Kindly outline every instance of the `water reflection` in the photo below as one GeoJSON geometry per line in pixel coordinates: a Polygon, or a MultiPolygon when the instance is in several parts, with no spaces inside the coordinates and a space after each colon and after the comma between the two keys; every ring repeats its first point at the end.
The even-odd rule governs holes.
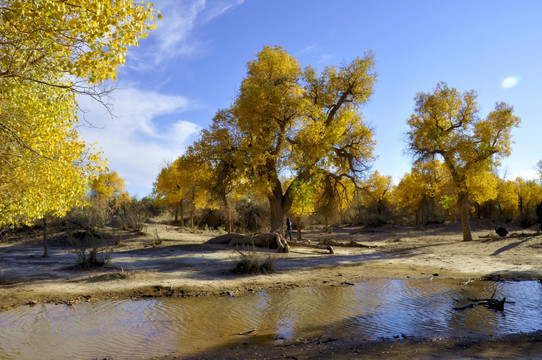
{"type": "Polygon", "coordinates": [[[126,358],[159,356],[171,353],[190,353],[241,342],[270,343],[278,339],[315,336],[351,337],[373,339],[403,336],[440,337],[482,335],[528,332],[542,329],[542,286],[537,282],[473,282],[466,286],[455,280],[393,280],[382,279],[368,281],[351,286],[260,291],[256,293],[238,297],[222,297],[81,303],[71,307],[41,304],[32,308],[22,307],[0,314],[0,359],[40,358],[63,359],[78,358],[126,358]],[[469,298],[489,298],[495,293],[496,298],[506,297],[516,303],[506,303],[504,312],[496,312],[481,306],[456,312],[452,307],[468,303],[469,298]]]}

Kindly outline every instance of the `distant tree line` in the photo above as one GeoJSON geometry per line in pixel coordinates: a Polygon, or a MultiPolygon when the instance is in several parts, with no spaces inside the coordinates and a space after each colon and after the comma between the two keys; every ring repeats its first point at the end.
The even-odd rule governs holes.
{"type": "Polygon", "coordinates": [[[370,98],[376,77],[373,54],[369,53],[341,67],[327,67],[319,74],[311,66],[302,70],[297,61],[280,47],[264,47],[255,60],[247,63],[247,74],[232,105],[217,112],[210,127],[203,130],[200,137],[183,155],[162,169],[154,185],[154,194],[158,202],[173,207],[183,226],[185,210],[189,212],[192,227],[197,210],[219,210],[225,217],[227,231],[232,231],[240,201],[257,202],[266,199],[270,218],[268,231],[282,231],[286,216],[292,217],[298,225],[302,219],[319,217],[325,225],[339,221],[359,224],[404,223],[419,224],[460,219],[464,240],[471,240],[470,220],[473,216],[509,221],[519,219],[524,225],[532,221],[533,205],[541,199],[538,183],[518,179],[510,182],[495,175],[501,160],[511,152],[511,130],[520,123],[511,106],[499,101],[485,119],[479,115],[476,92],[472,91],[461,93],[441,81],[430,93],[418,93],[415,97],[415,110],[408,120],[407,145],[413,160],[413,169],[395,186],[390,178],[375,172],[369,175],[374,149],[373,131],[364,122],[360,109],[370,98]]]}
{"type": "MultiPolygon", "coordinates": [[[[302,194],[300,201],[296,201],[286,216],[291,218],[297,229],[318,225],[326,226],[343,224],[371,226],[376,227],[388,224],[415,226],[461,221],[457,208],[457,194],[453,182],[441,161],[436,161],[415,164],[409,173],[405,174],[398,184],[394,184],[392,177],[383,175],[375,171],[348,192],[331,200],[321,197],[322,193],[299,190],[302,194]]],[[[263,197],[248,194],[228,195],[227,200],[228,206],[220,206],[221,202],[211,197],[205,205],[191,197],[179,198],[176,192],[173,197],[157,191],[162,180],[160,176],[155,185],[155,204],[162,209],[170,211],[178,225],[210,228],[253,233],[269,231],[269,204],[263,197]]],[[[513,223],[519,226],[528,227],[536,223],[536,205],[542,202],[542,180],[528,180],[518,177],[514,180],[504,179],[495,172],[488,172],[479,177],[484,179],[472,187],[468,208],[469,220],[488,220],[498,223],[513,223]]],[[[162,174],[172,171],[173,163],[162,170],[162,174]]]]}

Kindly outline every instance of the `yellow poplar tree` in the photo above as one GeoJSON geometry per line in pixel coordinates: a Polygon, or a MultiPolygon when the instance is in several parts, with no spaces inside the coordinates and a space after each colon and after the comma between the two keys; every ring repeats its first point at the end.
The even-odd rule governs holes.
{"type": "Polygon", "coordinates": [[[187,152],[185,155],[180,157],[180,161],[178,165],[181,182],[181,188],[185,189],[186,197],[190,204],[190,217],[191,227],[194,228],[194,219],[195,211],[207,208],[216,209],[217,206],[209,189],[209,178],[212,173],[208,163],[202,163],[192,155],[191,157],[191,152],[187,152]]]}
{"type": "MultiPolygon", "coordinates": [[[[70,0],[4,0],[0,6],[0,40],[2,45],[0,48],[1,78],[14,78],[61,87],[81,90],[90,85],[96,85],[108,79],[115,79],[119,65],[124,64],[128,46],[137,46],[140,38],[146,37],[149,31],[155,27],[154,11],[152,3],[138,3],[133,0],[70,0]],[[55,77],[43,77],[54,73],[55,77]]],[[[157,17],[162,17],[158,12],[157,17]]]]}
{"type": "Polygon", "coordinates": [[[517,200],[517,210],[520,216],[522,221],[527,221],[529,218],[529,214],[530,210],[534,209],[536,204],[538,204],[542,199],[542,190],[540,186],[533,180],[526,180],[518,176],[513,183],[513,190],[516,196],[517,200]]]}
{"type": "Polygon", "coordinates": [[[105,168],[98,152],[79,138],[76,128],[78,123],[76,94],[86,94],[98,98],[103,94],[98,85],[104,81],[116,79],[118,66],[124,63],[128,46],[137,44],[155,25],[152,4],[138,5],[135,1],[83,0],[64,1],[60,0],[5,0],[0,5],[0,136],[3,140],[0,144],[0,226],[22,221],[28,223],[47,214],[62,216],[82,199],[88,188],[88,180],[105,168]]]}
{"type": "Polygon", "coordinates": [[[115,197],[120,197],[124,190],[125,184],[124,180],[114,171],[112,172],[104,173],[100,174],[95,178],[91,180],[90,188],[91,196],[99,197],[105,199],[109,199],[115,197]]]}
{"type": "Polygon", "coordinates": [[[504,220],[510,221],[516,216],[519,205],[519,200],[517,195],[515,191],[515,185],[513,181],[499,178],[497,180],[497,196],[496,200],[498,212],[500,217],[504,220]]]}
{"type": "Polygon", "coordinates": [[[99,207],[105,212],[113,213],[131,202],[132,200],[128,193],[124,191],[125,183],[123,179],[114,171],[113,172],[101,173],[90,181],[90,196],[94,198],[91,205],[99,207]]]}
{"type": "Polygon", "coordinates": [[[226,122],[231,134],[236,134],[237,142],[233,150],[235,166],[250,183],[253,189],[268,199],[271,212],[271,231],[280,231],[284,225],[284,216],[293,204],[293,189],[282,181],[291,174],[292,184],[297,180],[308,182],[318,176],[327,177],[327,182],[335,186],[343,186],[347,182],[356,182],[371,160],[374,146],[371,130],[364,123],[359,108],[371,95],[376,76],[373,71],[374,62],[372,53],[361,57],[342,67],[328,66],[320,75],[311,67],[302,70],[297,60],[280,47],[266,47],[247,65],[248,73],[240,86],[239,94],[230,108],[220,111],[220,120],[226,122]]]}
{"type": "Polygon", "coordinates": [[[0,135],[2,139],[0,143],[0,225],[10,224],[21,221],[27,223],[40,218],[47,214],[54,216],[63,216],[72,207],[80,204],[88,190],[87,179],[103,169],[104,165],[97,152],[78,138],[78,133],[74,129],[75,109],[72,105],[74,95],[61,89],[40,84],[24,82],[18,83],[12,79],[0,79],[0,135]]]}
{"type": "Polygon", "coordinates": [[[162,169],[153,185],[153,192],[159,202],[177,206],[180,214],[181,222],[181,226],[184,226],[184,209],[185,203],[190,206],[190,210],[191,226],[194,227],[194,211],[208,207],[215,208],[216,206],[208,185],[212,172],[208,166],[194,157],[190,151],[176,159],[172,164],[162,169]]]}
{"type": "Polygon", "coordinates": [[[392,202],[393,191],[394,189],[392,178],[391,176],[383,176],[377,170],[369,176],[369,178],[362,185],[364,204],[366,206],[376,210],[377,214],[381,216],[385,209],[390,209],[392,202]]]}
{"type": "Polygon", "coordinates": [[[158,175],[156,180],[153,184],[153,195],[155,196],[157,203],[161,205],[171,206],[174,208],[175,220],[177,222],[181,214],[181,226],[184,226],[183,207],[183,203],[185,195],[181,186],[181,180],[176,161],[163,167],[158,175]]]}
{"type": "Polygon", "coordinates": [[[356,190],[359,190],[358,184],[351,182],[342,182],[333,177],[320,174],[312,178],[312,181],[314,196],[317,199],[315,212],[323,216],[325,221],[326,231],[331,233],[333,222],[339,219],[343,215],[346,210],[350,208],[355,199],[356,190]]]}
{"type": "Polygon", "coordinates": [[[312,215],[316,208],[316,204],[318,200],[317,195],[318,193],[313,185],[298,180],[295,184],[290,184],[292,191],[293,202],[288,212],[295,218],[297,230],[297,239],[301,241],[301,218],[312,215]]]}
{"type": "Polygon", "coordinates": [[[414,214],[417,225],[427,221],[433,221],[440,220],[438,208],[441,199],[443,195],[449,195],[449,177],[446,172],[441,161],[436,160],[421,163],[417,163],[412,167],[411,172],[406,174],[401,180],[394,190],[394,197],[397,201],[397,207],[404,210],[408,214],[414,214]]]}
{"type": "Polygon", "coordinates": [[[217,200],[215,205],[220,205],[225,211],[227,215],[227,231],[232,232],[232,217],[234,210],[231,202],[240,199],[245,192],[247,183],[245,174],[242,169],[236,156],[236,151],[239,147],[239,135],[235,128],[231,126],[230,112],[223,110],[217,112],[209,128],[202,130],[200,139],[187,149],[187,153],[195,162],[194,166],[204,169],[205,176],[200,181],[200,185],[212,196],[217,200]]]}
{"type": "Polygon", "coordinates": [[[469,198],[476,206],[478,218],[482,217],[483,206],[486,205],[484,208],[491,207],[492,203],[497,197],[497,190],[498,178],[494,171],[481,171],[468,178],[468,184],[467,186],[470,190],[470,194],[469,198]]]}
{"type": "Polygon", "coordinates": [[[457,199],[457,208],[461,218],[463,238],[464,241],[472,240],[469,215],[469,197],[472,193],[471,189],[477,175],[491,170],[497,165],[500,158],[508,156],[511,150],[511,129],[518,126],[520,121],[519,117],[513,115],[513,108],[503,102],[498,102],[486,118],[480,118],[476,100],[478,95],[473,91],[468,91],[461,94],[454,88],[450,88],[441,81],[431,93],[418,93],[415,98],[416,105],[414,113],[407,121],[410,128],[407,135],[409,147],[416,161],[425,161],[437,158],[441,159],[450,175],[455,188],[457,199]]]}

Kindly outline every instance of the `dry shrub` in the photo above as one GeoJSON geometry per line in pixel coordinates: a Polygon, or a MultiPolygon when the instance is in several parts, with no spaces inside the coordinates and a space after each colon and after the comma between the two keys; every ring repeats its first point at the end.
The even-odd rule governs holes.
{"type": "Polygon", "coordinates": [[[122,209],[119,214],[122,224],[122,228],[129,231],[140,232],[144,229],[145,223],[148,219],[150,214],[147,208],[144,203],[139,201],[136,199],[132,199],[121,207],[122,209]]]}
{"type": "Polygon", "coordinates": [[[251,233],[262,233],[268,231],[270,214],[268,205],[265,201],[261,201],[242,199],[236,206],[237,219],[234,225],[239,229],[251,233]]]}
{"type": "Polygon", "coordinates": [[[254,249],[250,250],[238,251],[239,255],[237,262],[235,262],[232,268],[232,273],[241,274],[265,274],[272,273],[275,259],[273,255],[267,254],[261,254],[254,249]]]}
{"type": "Polygon", "coordinates": [[[82,229],[85,229],[91,232],[101,229],[112,220],[113,214],[111,209],[105,200],[94,197],[88,198],[88,205],[72,209],[67,215],[65,219],[70,223],[82,229]]]}
{"type": "Polygon", "coordinates": [[[110,264],[111,260],[111,256],[109,254],[105,254],[101,237],[86,230],[84,237],[80,236],[81,232],[76,233],[76,236],[70,236],[70,242],[76,247],[75,251],[78,259],[75,267],[81,269],[91,269],[104,267],[110,264]]]}

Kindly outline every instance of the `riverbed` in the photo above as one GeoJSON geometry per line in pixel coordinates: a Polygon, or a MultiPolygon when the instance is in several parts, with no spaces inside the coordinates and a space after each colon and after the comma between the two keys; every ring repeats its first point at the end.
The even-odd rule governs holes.
{"type": "Polygon", "coordinates": [[[148,358],[173,354],[187,356],[242,345],[261,345],[278,344],[299,338],[354,338],[368,341],[390,339],[427,338],[437,340],[456,338],[472,338],[534,332],[542,329],[542,284],[537,281],[464,281],[431,276],[419,279],[372,279],[356,283],[345,283],[339,286],[304,287],[287,289],[269,289],[238,295],[159,299],[83,302],[71,306],[48,304],[20,307],[0,313],[0,359],[75,359],[109,358],[120,359],[148,358]],[[493,311],[482,305],[460,311],[453,308],[471,303],[473,299],[507,298],[504,311],[493,311]]]}

